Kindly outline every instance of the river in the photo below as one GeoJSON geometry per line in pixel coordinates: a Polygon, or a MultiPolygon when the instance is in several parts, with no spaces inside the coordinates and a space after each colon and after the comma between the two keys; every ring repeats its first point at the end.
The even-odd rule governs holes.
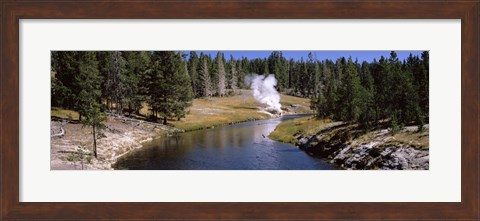
{"type": "Polygon", "coordinates": [[[183,133],[176,137],[164,137],[153,141],[119,159],[113,167],[117,169],[146,170],[332,170],[337,168],[323,160],[312,157],[292,145],[279,142],[269,139],[268,136],[280,122],[296,118],[303,115],[289,115],[279,118],[247,122],[210,129],[183,133]]]}

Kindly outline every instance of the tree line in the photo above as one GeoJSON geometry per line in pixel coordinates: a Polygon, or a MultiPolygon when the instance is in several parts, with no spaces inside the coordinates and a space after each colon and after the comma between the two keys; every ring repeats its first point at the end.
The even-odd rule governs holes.
{"type": "Polygon", "coordinates": [[[142,107],[142,102],[147,102],[154,118],[158,116],[162,117],[165,123],[168,118],[181,118],[185,116],[185,108],[191,104],[192,98],[223,96],[237,93],[237,89],[247,89],[248,85],[245,81],[245,76],[251,73],[264,74],[274,74],[278,82],[277,89],[282,92],[301,97],[312,98],[312,106],[318,116],[347,121],[358,121],[367,122],[391,117],[402,123],[408,123],[412,121],[428,120],[428,51],[423,52],[421,57],[410,55],[403,61],[399,60],[396,53],[392,51],[389,58],[382,57],[370,63],[354,61],[350,58],[340,57],[336,61],[328,60],[319,61],[311,52],[306,59],[287,60],[282,52],[274,51],[266,58],[249,59],[245,57],[236,59],[231,55],[228,62],[220,51],[214,58],[209,54],[192,51],[187,54],[183,52],[165,51],[150,52],[144,51],[53,51],[52,56],[52,106],[62,107],[77,110],[84,117],[84,105],[91,104],[95,99],[102,109],[120,114],[138,112],[142,107]]]}
{"type": "Polygon", "coordinates": [[[429,52],[425,51],[419,56],[410,54],[405,60],[400,61],[395,51],[391,52],[388,58],[382,56],[370,62],[364,61],[360,63],[349,58],[341,57],[335,60],[318,60],[314,53],[309,53],[307,57],[299,60],[288,59],[279,51],[274,51],[266,58],[259,58],[251,59],[245,58],[235,59],[231,56],[228,62],[220,51],[215,58],[201,53],[199,57],[196,52],[191,52],[188,61],[188,68],[195,97],[224,96],[225,92],[234,93],[239,88],[249,88],[244,77],[251,73],[264,74],[262,75],[274,74],[278,82],[277,89],[281,92],[311,99],[311,107],[318,117],[351,122],[358,122],[365,128],[369,128],[381,120],[390,120],[391,127],[395,130],[401,129],[404,125],[416,123],[422,126],[428,121],[429,105],[429,52]]]}
{"type": "Polygon", "coordinates": [[[186,108],[191,105],[193,95],[184,54],[180,52],[165,51],[151,52],[129,51],[107,51],[103,52],[83,51],[53,51],[51,55],[51,83],[51,107],[60,107],[77,111],[79,115],[79,121],[83,124],[92,127],[93,135],[93,153],[97,158],[96,143],[99,129],[103,129],[106,116],[106,112],[122,115],[137,112],[143,107],[143,101],[148,103],[152,114],[148,116],[155,120],[159,117],[163,119],[163,123],[167,124],[167,118],[183,118],[186,114],[186,108]]]}
{"type": "Polygon", "coordinates": [[[306,69],[316,76],[320,76],[312,98],[311,107],[315,110],[317,117],[360,123],[364,128],[368,128],[382,120],[389,120],[391,128],[395,131],[408,124],[419,124],[421,129],[428,120],[429,106],[429,51],[424,51],[420,57],[410,54],[403,62],[398,59],[396,52],[392,51],[389,58],[381,57],[378,61],[374,59],[372,63],[365,62],[359,63],[351,59],[339,58],[335,62],[328,60],[318,63],[307,65],[306,69]]]}

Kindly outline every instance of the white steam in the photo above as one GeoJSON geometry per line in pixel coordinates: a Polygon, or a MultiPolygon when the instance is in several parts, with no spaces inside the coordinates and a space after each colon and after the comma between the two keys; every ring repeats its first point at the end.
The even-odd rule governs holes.
{"type": "Polygon", "coordinates": [[[253,91],[253,95],[256,100],[261,103],[267,105],[267,111],[277,114],[282,114],[280,100],[280,96],[275,87],[277,85],[277,81],[274,75],[271,74],[266,77],[262,75],[252,74],[245,77],[247,86],[248,84],[253,91]]]}

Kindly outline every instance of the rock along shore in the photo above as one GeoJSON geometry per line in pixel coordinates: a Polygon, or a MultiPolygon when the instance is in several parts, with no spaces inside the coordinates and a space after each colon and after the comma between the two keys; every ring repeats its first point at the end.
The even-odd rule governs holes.
{"type": "Polygon", "coordinates": [[[371,169],[394,170],[429,170],[428,130],[428,124],[424,132],[417,132],[418,126],[407,127],[396,134],[391,134],[388,129],[375,130],[367,133],[355,129],[357,125],[348,125],[337,122],[330,125],[315,135],[306,137],[301,134],[294,135],[297,140],[296,146],[305,151],[311,155],[328,159],[330,163],[337,165],[345,169],[371,169]]]}

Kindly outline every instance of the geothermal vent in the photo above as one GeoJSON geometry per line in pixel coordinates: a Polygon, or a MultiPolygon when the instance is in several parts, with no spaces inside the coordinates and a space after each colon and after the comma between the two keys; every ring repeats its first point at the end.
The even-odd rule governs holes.
{"type": "Polygon", "coordinates": [[[254,98],[259,102],[266,105],[265,111],[266,111],[272,114],[281,115],[282,113],[280,101],[280,95],[275,88],[277,81],[273,74],[266,76],[254,74],[246,76],[246,83],[252,89],[254,98]]]}

